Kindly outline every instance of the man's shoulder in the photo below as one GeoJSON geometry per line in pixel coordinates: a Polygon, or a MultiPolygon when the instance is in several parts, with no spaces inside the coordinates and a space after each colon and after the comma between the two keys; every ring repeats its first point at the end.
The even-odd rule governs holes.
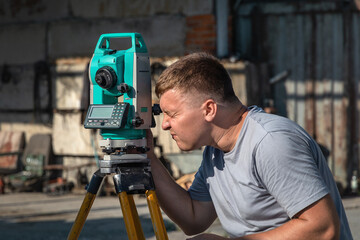
{"type": "Polygon", "coordinates": [[[272,114],[259,110],[259,108],[253,108],[255,109],[250,109],[250,111],[247,117],[248,123],[252,127],[258,130],[260,129],[266,132],[270,132],[285,131],[292,130],[300,127],[299,126],[299,125],[287,118],[279,115],[272,114]]]}

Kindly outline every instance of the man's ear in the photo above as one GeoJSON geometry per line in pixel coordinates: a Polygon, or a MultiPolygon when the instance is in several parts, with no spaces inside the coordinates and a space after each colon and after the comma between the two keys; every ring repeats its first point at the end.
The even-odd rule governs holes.
{"type": "Polygon", "coordinates": [[[202,108],[203,106],[204,116],[205,120],[209,122],[213,121],[214,117],[215,118],[217,111],[217,105],[215,101],[211,99],[209,99],[204,102],[202,108]]]}

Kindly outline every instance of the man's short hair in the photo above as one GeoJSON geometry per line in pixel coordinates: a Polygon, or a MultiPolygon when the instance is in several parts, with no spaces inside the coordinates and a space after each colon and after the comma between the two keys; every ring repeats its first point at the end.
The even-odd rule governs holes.
{"type": "Polygon", "coordinates": [[[216,101],[225,102],[232,102],[239,99],[235,96],[230,76],[222,64],[212,55],[205,53],[194,53],[189,55],[188,55],[181,58],[164,70],[156,84],[155,91],[156,95],[159,97],[167,91],[171,89],[179,90],[181,92],[185,93],[189,91],[194,90],[209,97],[216,101]]]}

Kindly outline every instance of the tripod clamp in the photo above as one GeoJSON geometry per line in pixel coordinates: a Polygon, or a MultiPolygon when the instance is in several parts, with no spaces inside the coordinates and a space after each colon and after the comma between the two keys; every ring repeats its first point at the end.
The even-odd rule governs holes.
{"type": "Polygon", "coordinates": [[[108,139],[100,141],[100,146],[104,149],[106,153],[112,153],[104,155],[104,159],[99,161],[100,167],[100,172],[106,174],[116,173],[113,178],[117,193],[124,191],[131,194],[141,194],[148,190],[154,190],[155,188],[151,173],[150,162],[145,153],[141,153],[146,151],[146,139],[124,140],[115,140],[108,139]],[[127,151],[135,149],[140,153],[132,154],[128,154],[127,151]]]}
{"type": "Polygon", "coordinates": [[[105,155],[104,160],[100,161],[100,169],[101,173],[116,173],[113,177],[114,182],[117,193],[125,191],[130,194],[143,194],[147,190],[154,190],[155,188],[152,177],[151,173],[151,169],[149,163],[149,159],[146,158],[146,154],[124,154],[122,155],[105,155]]]}

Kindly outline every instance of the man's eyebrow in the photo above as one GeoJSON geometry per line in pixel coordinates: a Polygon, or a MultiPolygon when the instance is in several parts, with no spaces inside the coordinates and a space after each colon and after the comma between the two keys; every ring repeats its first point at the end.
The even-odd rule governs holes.
{"type": "Polygon", "coordinates": [[[163,114],[164,113],[169,116],[170,116],[175,113],[175,111],[163,110],[163,114]]]}
{"type": "Polygon", "coordinates": [[[162,112],[168,115],[169,115],[170,112],[167,110],[162,110],[162,112]]]}

